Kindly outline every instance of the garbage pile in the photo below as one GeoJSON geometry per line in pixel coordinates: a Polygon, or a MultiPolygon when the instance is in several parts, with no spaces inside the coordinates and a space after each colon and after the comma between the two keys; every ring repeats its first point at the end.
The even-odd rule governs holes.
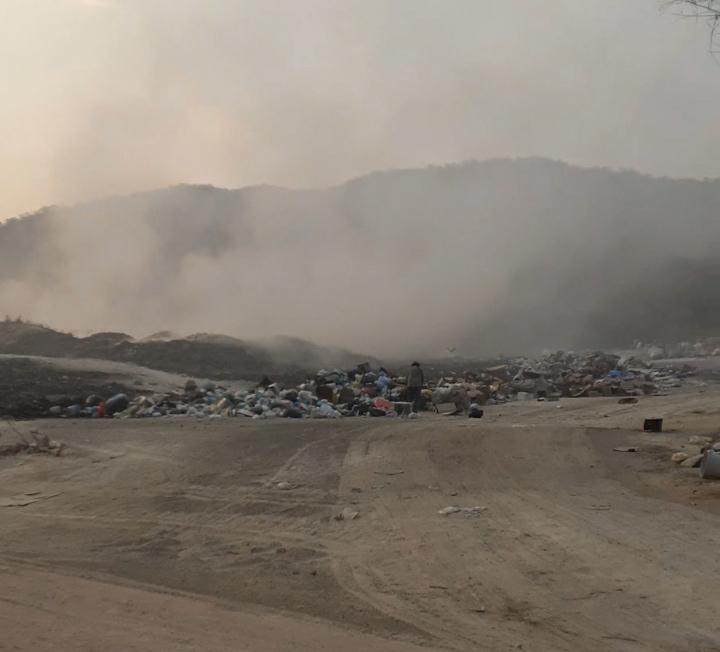
{"type": "Polygon", "coordinates": [[[525,392],[535,393],[538,397],[554,395],[558,397],[629,396],[660,393],[681,385],[683,379],[693,374],[692,367],[686,367],[681,370],[652,368],[642,360],[634,357],[624,359],[615,354],[600,352],[579,354],[560,351],[546,355],[536,362],[523,362],[514,377],[510,387],[518,394],[525,392]]]}
{"type": "Polygon", "coordinates": [[[649,360],[658,360],[674,358],[700,358],[705,357],[720,356],[720,337],[707,337],[693,341],[683,341],[671,343],[646,343],[639,341],[635,341],[635,350],[649,360]]]}
{"type": "Polygon", "coordinates": [[[404,387],[395,387],[390,391],[391,379],[386,371],[375,373],[368,370],[357,373],[338,370],[328,371],[321,370],[314,379],[293,388],[286,388],[265,378],[254,388],[249,390],[234,390],[209,382],[200,387],[194,380],[188,380],[182,390],[159,395],[140,395],[131,399],[125,394],[117,394],[104,401],[92,394],[82,403],[76,403],[65,408],[54,406],[50,409],[50,416],[101,418],[105,417],[126,418],[181,416],[217,418],[226,417],[244,417],[259,419],[275,417],[296,418],[339,418],[345,416],[397,416],[394,399],[400,400],[404,387]]]}
{"type": "Polygon", "coordinates": [[[352,370],[319,370],[314,377],[295,387],[284,387],[265,376],[255,388],[235,390],[208,382],[201,386],[191,379],[179,391],[156,395],[141,395],[131,398],[124,394],[117,394],[106,400],[92,394],[83,402],[66,407],[54,406],[49,410],[52,416],[126,418],[180,416],[217,418],[223,417],[272,418],[335,418],[355,416],[418,418],[417,409],[436,409],[443,404],[454,403],[456,411],[478,419],[484,414],[480,406],[518,400],[553,400],[561,397],[628,396],[659,393],[680,385],[693,371],[688,367],[681,370],[655,369],[636,358],[623,359],[617,355],[606,353],[578,353],[554,352],[536,359],[516,358],[499,365],[489,366],[473,371],[443,375],[427,382],[418,402],[409,402],[406,378],[382,368],[374,372],[366,362],[352,370]]]}
{"type": "Polygon", "coordinates": [[[650,368],[648,364],[637,358],[624,359],[618,355],[603,352],[579,353],[557,351],[535,359],[520,358],[474,373],[441,379],[439,387],[456,387],[458,392],[466,391],[467,401],[477,404],[487,404],[502,403],[511,400],[550,400],[565,397],[633,396],[662,393],[682,385],[683,381],[695,372],[687,365],[682,370],[650,368]]]}

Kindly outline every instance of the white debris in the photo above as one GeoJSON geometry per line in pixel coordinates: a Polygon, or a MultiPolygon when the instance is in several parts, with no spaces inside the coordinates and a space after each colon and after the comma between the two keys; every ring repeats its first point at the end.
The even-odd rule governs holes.
{"type": "Polygon", "coordinates": [[[476,506],[472,507],[462,507],[454,505],[443,508],[444,509],[438,510],[438,514],[446,516],[457,513],[462,513],[468,515],[477,515],[487,510],[487,507],[476,506]]]}

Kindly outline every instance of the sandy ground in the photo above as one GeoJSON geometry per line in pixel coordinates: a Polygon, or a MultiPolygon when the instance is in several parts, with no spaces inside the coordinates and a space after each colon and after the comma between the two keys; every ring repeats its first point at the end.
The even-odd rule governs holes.
{"type": "Polygon", "coordinates": [[[609,398],[491,406],[483,420],[429,416],[419,420],[258,421],[242,420],[49,421],[0,424],[0,430],[40,431],[69,445],[65,456],[28,455],[0,458],[0,649],[30,651],[254,651],[366,650],[371,652],[432,650],[621,651],[720,651],[718,548],[720,541],[720,483],[700,481],[697,470],[677,467],[668,461],[672,450],[696,451],[690,436],[717,434],[720,392],[710,387],[671,397],[642,398],[638,405],[621,405],[609,398]],[[666,432],[657,436],[638,432],[644,416],[664,416],[666,432]],[[437,511],[451,504],[482,509],[444,516],[437,511]],[[334,519],[345,507],[360,513],[355,520],[334,519]],[[638,446],[640,453],[613,452],[617,446],[638,446]]]}

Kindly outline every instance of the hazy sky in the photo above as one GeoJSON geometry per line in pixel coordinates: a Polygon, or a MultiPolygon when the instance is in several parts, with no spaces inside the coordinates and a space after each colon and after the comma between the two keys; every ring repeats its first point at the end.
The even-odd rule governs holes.
{"type": "Polygon", "coordinates": [[[50,203],[61,203],[185,182],[233,187],[264,182],[292,186],[326,186],[378,168],[417,166],[473,158],[538,155],[584,164],[635,168],[653,174],[676,176],[720,176],[720,130],[716,116],[720,100],[720,64],[709,55],[706,26],[661,12],[659,0],[233,0],[0,0],[0,130],[0,219],[50,203]]]}

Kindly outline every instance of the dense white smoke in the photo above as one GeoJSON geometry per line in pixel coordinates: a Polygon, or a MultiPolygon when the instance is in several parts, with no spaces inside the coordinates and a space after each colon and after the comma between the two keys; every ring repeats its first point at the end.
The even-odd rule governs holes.
{"type": "Polygon", "coordinates": [[[587,346],[629,343],[633,338],[679,337],[719,327],[714,262],[720,231],[716,216],[720,201],[720,182],[655,179],[628,172],[574,168],[560,163],[532,159],[516,161],[505,160],[375,174],[326,191],[292,191],[266,187],[234,191],[188,186],[59,209],[0,227],[0,303],[4,311],[82,333],[98,330],[122,330],[140,337],[165,328],[180,333],[219,332],[247,339],[282,334],[380,355],[440,356],[452,345],[462,354],[529,351],[552,346],[587,346]]]}

